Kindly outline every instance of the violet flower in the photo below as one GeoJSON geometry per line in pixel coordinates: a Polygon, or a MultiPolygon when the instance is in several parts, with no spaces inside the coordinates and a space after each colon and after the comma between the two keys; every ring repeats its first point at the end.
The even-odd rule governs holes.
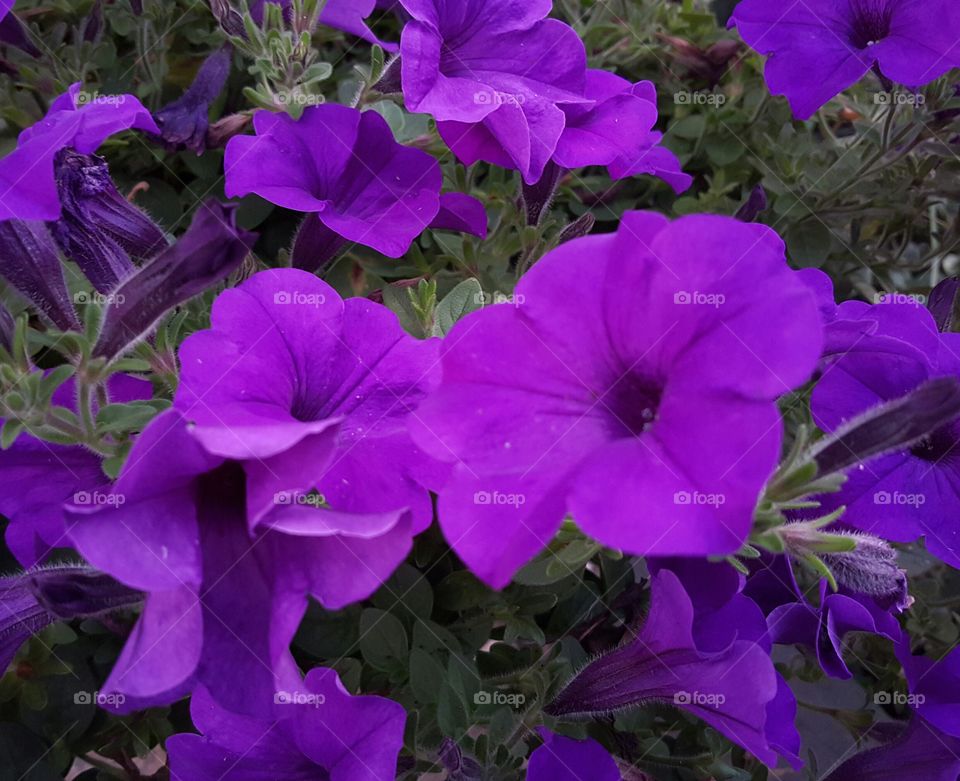
{"type": "Polygon", "coordinates": [[[160,133],[148,111],[133,95],[92,95],[82,92],[80,83],[75,83],[52,103],[44,119],[21,132],[16,149],[0,160],[0,221],[12,219],[31,220],[57,220],[61,210],[54,173],[54,160],[59,149],[69,147],[82,154],[91,154],[111,135],[132,128],[154,133],[160,133]]]}
{"type": "Polygon", "coordinates": [[[112,291],[104,314],[102,328],[93,351],[95,355],[112,359],[118,356],[132,343],[144,337],[169,310],[227,278],[247,257],[256,239],[256,235],[237,228],[235,222],[235,208],[211,200],[200,205],[188,229],[180,238],[126,278],[112,291]]]}
{"type": "MultiPolygon", "coordinates": [[[[45,560],[54,548],[69,546],[62,505],[69,502],[92,503],[106,496],[109,481],[101,468],[101,458],[82,446],[51,443],[24,433],[19,436],[9,448],[0,451],[0,511],[9,521],[4,535],[7,546],[22,566],[29,568],[45,560]]],[[[105,385],[109,403],[123,403],[152,398],[152,387],[149,382],[125,375],[115,373],[105,385]]],[[[76,411],[76,382],[72,377],[56,389],[51,400],[52,404],[76,411]]]]}
{"type": "Polygon", "coordinates": [[[701,718],[734,742],[744,747],[769,766],[775,766],[781,749],[766,728],[774,732],[783,727],[778,714],[768,716],[768,706],[777,703],[781,682],[767,651],[760,643],[735,637],[723,649],[703,651],[694,639],[695,608],[677,576],[669,570],[662,570],[651,579],[652,601],[646,622],[638,635],[623,645],[591,662],[577,674],[545,709],[548,714],[560,718],[577,718],[611,713],[650,701],[671,703],[701,718]]]}
{"type": "Polygon", "coordinates": [[[95,155],[84,155],[64,148],[55,157],[55,173],[62,210],[60,219],[52,225],[53,234],[65,255],[76,263],[99,292],[108,293],[135,270],[134,264],[154,256],[168,246],[164,232],[145,214],[121,195],[114,184],[105,160],[95,155]]]}
{"type": "MultiPolygon", "coordinates": [[[[932,316],[919,305],[903,303],[868,304],[848,301],[837,308],[842,320],[868,322],[875,326],[875,332],[859,341],[856,348],[834,358],[814,390],[811,401],[815,422],[826,431],[833,432],[869,409],[901,397],[931,378],[960,375],[960,334],[939,334],[932,316]]],[[[957,488],[960,421],[948,422],[907,449],[873,458],[856,469],[851,469],[841,492],[830,498],[847,507],[843,523],[892,542],[910,542],[925,536],[927,548],[935,555],[954,566],[960,566],[960,527],[954,521],[954,508],[960,497],[957,488]]]]}
{"type": "Polygon", "coordinates": [[[542,745],[533,751],[529,759],[526,778],[531,781],[621,781],[621,776],[616,761],[596,740],[577,740],[555,734],[541,727],[538,731],[543,741],[542,745]]]}
{"type": "Polygon", "coordinates": [[[653,213],[628,212],[616,234],[574,239],[549,253],[518,283],[514,306],[490,306],[461,320],[443,343],[443,384],[411,421],[416,442],[437,458],[456,463],[439,499],[439,521],[451,545],[477,576],[498,589],[551,539],[568,512],[592,538],[636,555],[712,555],[737,551],[749,532],[757,498],[778,460],[781,426],[774,399],[808,379],[821,353],[821,324],[812,294],[786,265],[783,243],[769,228],[714,216],[691,216],[672,223],[653,213]]]}
{"type": "Polygon", "coordinates": [[[42,222],[13,220],[0,221],[0,275],[15,289],[31,302],[44,317],[60,330],[81,330],[67,287],[57,248],[47,228],[42,222]]]}
{"type": "Polygon", "coordinates": [[[392,781],[396,776],[397,758],[402,747],[406,715],[402,706],[386,698],[369,695],[350,696],[333,669],[314,668],[296,690],[279,694],[276,705],[253,718],[225,710],[202,688],[191,699],[191,715],[195,725],[204,734],[177,734],[167,739],[171,781],[258,781],[262,779],[313,779],[327,781],[392,781]]]}
{"type": "Polygon", "coordinates": [[[950,277],[941,281],[931,292],[927,304],[936,322],[939,332],[953,332],[958,322],[958,307],[960,291],[960,277],[950,277]]]}
{"type": "MultiPolygon", "coordinates": [[[[374,111],[361,112],[344,106],[327,104],[307,109],[298,122],[287,116],[259,110],[253,118],[257,136],[238,136],[229,141],[225,155],[226,193],[232,198],[254,193],[279,206],[316,215],[332,250],[352,241],[368,246],[390,257],[400,257],[438,214],[442,175],[438,163],[427,153],[397,144],[385,120],[374,111]]],[[[323,266],[331,257],[317,257],[309,270],[323,266]]]]}
{"type": "Polygon", "coordinates": [[[142,601],[143,595],[118,583],[110,577],[85,566],[67,565],[34,570],[10,577],[0,577],[0,677],[5,672],[20,646],[32,636],[57,621],[96,616],[120,608],[134,605],[142,601]]]}
{"type": "Polygon", "coordinates": [[[33,42],[26,26],[11,12],[14,2],[13,0],[0,0],[0,43],[16,47],[35,58],[42,57],[42,53],[33,42]]]}
{"type": "Polygon", "coordinates": [[[772,94],[787,96],[796,118],[807,119],[832,98],[859,80],[874,67],[889,81],[915,88],[929,83],[960,64],[960,40],[956,37],[960,26],[960,7],[952,0],[928,0],[924,2],[889,0],[742,0],[736,8],[728,26],[736,26],[745,42],[760,53],[770,55],[764,72],[772,94]]]}
{"type": "Polygon", "coordinates": [[[540,179],[546,165],[555,153],[565,126],[564,105],[593,103],[584,93],[586,82],[586,58],[583,44],[573,28],[555,19],[545,19],[551,9],[551,0],[467,0],[457,5],[435,0],[402,0],[402,6],[413,18],[404,25],[401,41],[402,88],[407,109],[433,115],[444,138],[463,139],[453,148],[456,154],[465,153],[469,162],[476,144],[464,136],[471,125],[499,151],[495,163],[519,170],[528,185],[540,179]]]}
{"type": "MultiPolygon", "coordinates": [[[[326,0],[319,19],[322,24],[356,36],[372,44],[376,44],[391,52],[397,51],[399,46],[395,43],[382,41],[370,29],[364,20],[371,16],[376,8],[376,0],[326,0]]],[[[290,0],[251,0],[249,6],[251,15],[255,21],[262,24],[263,14],[263,7],[266,2],[271,2],[282,7],[286,15],[291,9],[290,0]]]]}
{"type": "Polygon", "coordinates": [[[221,93],[229,75],[232,56],[232,47],[224,46],[207,57],[200,67],[191,86],[177,99],[157,111],[154,118],[160,129],[160,140],[169,148],[175,149],[185,147],[200,155],[206,150],[206,137],[209,124],[209,107],[221,93]]]}
{"type": "Polygon", "coordinates": [[[95,507],[72,507],[71,539],[88,560],[126,584],[148,592],[145,610],[104,688],[125,694],[127,708],[170,702],[200,684],[225,708],[251,714],[300,680],[288,647],[311,594],[332,611],[370,595],[409,553],[413,535],[431,522],[429,494],[416,481],[428,477],[433,464],[415,450],[402,422],[430,386],[436,345],[407,337],[390,311],[365,300],[341,301],[332,288],[310,274],[288,269],[261,272],[214,302],[211,330],[194,333],[181,347],[182,376],[173,409],[156,418],[138,438],[111,494],[118,499],[95,507]]]}

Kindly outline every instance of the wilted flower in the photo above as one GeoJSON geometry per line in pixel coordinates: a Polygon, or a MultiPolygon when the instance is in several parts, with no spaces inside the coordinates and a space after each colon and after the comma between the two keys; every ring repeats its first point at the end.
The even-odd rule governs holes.
{"type": "MultiPolygon", "coordinates": [[[[254,193],[285,208],[316,214],[332,251],[351,241],[368,246],[391,257],[402,257],[412,242],[437,216],[442,176],[438,163],[427,153],[397,144],[384,118],[374,111],[361,112],[344,106],[327,104],[307,109],[297,122],[287,116],[259,110],[253,118],[257,136],[237,136],[228,143],[225,156],[226,192],[232,198],[254,193]]],[[[309,269],[320,268],[330,257],[316,257],[309,269]]]]}
{"type": "Polygon", "coordinates": [[[257,781],[261,779],[322,779],[330,781],[392,781],[396,776],[398,755],[402,747],[406,715],[402,706],[386,698],[368,695],[350,696],[333,669],[315,668],[308,673],[302,685],[293,691],[278,694],[275,705],[253,718],[236,714],[224,709],[201,688],[191,699],[191,717],[202,734],[178,734],[167,739],[171,781],[257,781]]]}
{"type": "Polygon", "coordinates": [[[54,171],[54,161],[58,150],[69,147],[82,154],[92,154],[110,135],[132,128],[154,133],[160,133],[148,111],[133,95],[102,95],[82,92],[80,83],[75,83],[52,103],[45,118],[20,133],[16,149],[0,160],[0,221],[12,219],[33,220],[57,220],[61,211],[54,171]]]}
{"type": "Polygon", "coordinates": [[[157,111],[154,117],[159,128],[161,141],[170,148],[186,147],[199,155],[206,149],[206,140],[209,124],[209,109],[223,89],[229,75],[232,51],[228,45],[209,55],[200,67],[192,84],[181,97],[157,111]]]}
{"type": "Polygon", "coordinates": [[[418,443],[438,458],[456,463],[450,481],[440,492],[439,519],[450,544],[477,575],[494,587],[505,587],[514,571],[550,541],[568,511],[586,533],[613,547],[641,555],[705,555],[736,551],[749,533],[757,498],[778,460],[781,426],[774,399],[809,378],[822,350],[819,319],[812,294],[786,265],[782,241],[768,228],[719,217],[693,216],[670,223],[658,214],[628,212],[616,234],[569,241],[542,258],[517,286],[513,306],[493,306],[467,316],[449,334],[442,349],[443,382],[411,422],[418,443]],[[583,273],[591,274],[592,284],[582,286],[583,273]]]}
{"type": "Polygon", "coordinates": [[[761,53],[769,55],[765,73],[771,93],[786,96],[797,118],[807,119],[832,98],[859,80],[875,66],[886,79],[912,87],[919,87],[933,81],[960,64],[960,40],[956,37],[960,26],[960,7],[952,0],[926,0],[922,5],[898,0],[744,0],[738,4],[729,24],[736,27],[746,43],[761,53]]]}
{"type": "Polygon", "coordinates": [[[154,256],[168,246],[164,232],[146,215],[121,195],[112,181],[106,161],[98,156],[81,154],[69,149],[59,151],[55,160],[55,173],[62,210],[60,219],[52,225],[53,234],[64,253],[77,264],[98,291],[108,293],[135,270],[134,264],[154,256]]]}

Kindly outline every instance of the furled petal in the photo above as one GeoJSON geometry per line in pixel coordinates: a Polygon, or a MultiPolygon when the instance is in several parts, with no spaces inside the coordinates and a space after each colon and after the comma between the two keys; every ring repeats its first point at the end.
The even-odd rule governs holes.
{"type": "Polygon", "coordinates": [[[201,65],[193,82],[181,97],[156,112],[155,119],[161,131],[160,138],[164,143],[173,148],[184,146],[199,155],[205,150],[210,105],[215,101],[221,92],[229,75],[232,52],[229,47],[224,47],[211,54],[201,65]]]}

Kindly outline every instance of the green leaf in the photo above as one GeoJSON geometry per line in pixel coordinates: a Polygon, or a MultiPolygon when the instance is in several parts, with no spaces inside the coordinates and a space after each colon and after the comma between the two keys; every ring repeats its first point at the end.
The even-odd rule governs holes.
{"type": "Polygon", "coordinates": [[[458,321],[468,314],[483,307],[483,290],[478,280],[471,278],[458,284],[436,307],[434,319],[433,336],[445,336],[458,321]]]}
{"type": "Polygon", "coordinates": [[[385,672],[393,674],[406,668],[408,653],[408,641],[406,631],[398,618],[390,613],[376,608],[367,608],[360,616],[360,649],[364,659],[372,666],[385,672]]]}
{"type": "Polygon", "coordinates": [[[428,653],[420,648],[414,648],[410,655],[410,683],[414,693],[420,702],[428,704],[436,703],[439,696],[438,683],[444,680],[445,674],[443,666],[428,653]]]}

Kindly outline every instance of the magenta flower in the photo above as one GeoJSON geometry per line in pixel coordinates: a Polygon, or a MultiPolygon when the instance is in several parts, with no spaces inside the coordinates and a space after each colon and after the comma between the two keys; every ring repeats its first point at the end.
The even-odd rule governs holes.
{"type": "MultiPolygon", "coordinates": [[[[554,153],[565,126],[564,104],[591,104],[585,96],[586,58],[583,44],[573,28],[557,20],[545,19],[553,5],[550,0],[468,0],[457,4],[432,0],[401,0],[404,8],[413,18],[404,27],[401,40],[402,87],[406,106],[411,111],[432,114],[446,140],[464,135],[464,126],[483,126],[478,132],[492,141],[509,167],[518,169],[528,184],[538,181],[554,153]]],[[[455,153],[473,154],[473,142],[468,139],[455,153]]]]}
{"type": "Polygon", "coordinates": [[[442,385],[411,420],[416,441],[435,457],[456,463],[450,480],[440,492],[439,520],[452,547],[478,576],[495,587],[505,587],[514,571],[548,543],[568,512],[585,532],[606,544],[639,555],[709,555],[734,552],[748,535],[757,498],[778,460],[781,426],[774,399],[808,379],[822,351],[821,327],[814,297],[785,263],[783,242],[768,228],[719,217],[693,216],[670,223],[658,214],[627,214],[616,234],[572,240],[545,256],[517,285],[514,306],[491,306],[460,321],[444,342],[442,385]]]}
{"type": "Polygon", "coordinates": [[[170,737],[166,743],[172,781],[259,781],[263,779],[292,779],[335,781],[392,781],[396,776],[397,758],[402,747],[406,715],[402,706],[386,698],[368,695],[350,696],[333,669],[315,668],[308,673],[304,682],[293,691],[280,693],[274,706],[253,718],[226,711],[201,688],[191,699],[191,717],[202,735],[180,734],[170,737]]]}
{"type": "Polygon", "coordinates": [[[768,85],[773,94],[786,96],[797,118],[807,119],[832,98],[859,80],[874,66],[888,80],[911,87],[922,87],[960,64],[960,6],[951,0],[744,0],[735,9],[729,25],[736,26],[745,42],[760,53],[769,55],[765,73],[768,85]]]}
{"type": "Polygon", "coordinates": [[[52,103],[45,118],[20,134],[16,149],[0,160],[0,220],[57,220],[61,214],[54,172],[54,159],[59,150],[68,147],[82,154],[91,154],[111,135],[132,128],[154,133],[160,133],[148,110],[133,95],[92,95],[82,92],[80,83],[76,83],[52,103]]]}
{"type": "Polygon", "coordinates": [[[307,109],[298,122],[285,115],[259,111],[253,116],[257,136],[236,136],[228,143],[225,156],[226,194],[232,198],[254,193],[280,206],[297,211],[315,214],[338,247],[348,241],[366,245],[390,257],[401,257],[413,241],[432,221],[439,211],[442,174],[436,161],[424,152],[397,144],[385,120],[374,111],[363,112],[339,105],[327,104],[307,109]]]}
{"type": "Polygon", "coordinates": [[[616,761],[595,739],[578,740],[554,734],[542,727],[538,732],[543,739],[543,744],[533,751],[529,759],[527,770],[527,781],[618,781],[622,780],[616,761]]]}
{"type": "Polygon", "coordinates": [[[211,330],[195,333],[181,347],[182,378],[173,409],[154,420],[139,437],[108,499],[96,507],[72,507],[71,539],[90,563],[148,594],[144,611],[104,689],[125,694],[124,709],[169,702],[200,684],[224,707],[251,715],[300,679],[288,647],[311,595],[332,611],[371,595],[409,553],[413,535],[431,522],[430,498],[419,480],[433,481],[433,464],[412,445],[403,420],[431,386],[436,345],[406,336],[393,313],[365,299],[343,302],[329,286],[306,272],[288,269],[263,272],[221,295],[214,304],[211,330]]]}

